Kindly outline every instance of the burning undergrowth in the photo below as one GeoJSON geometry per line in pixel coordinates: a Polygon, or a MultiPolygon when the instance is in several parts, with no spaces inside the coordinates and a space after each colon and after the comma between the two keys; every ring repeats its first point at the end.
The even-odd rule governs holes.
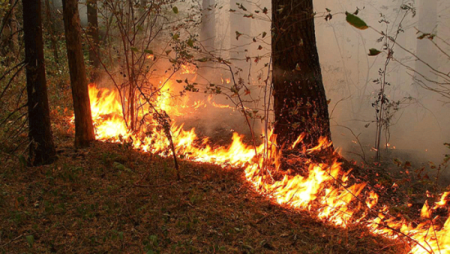
{"type": "MultiPolygon", "coordinates": [[[[331,143],[323,138],[316,147],[309,149],[302,149],[301,136],[289,150],[296,151],[281,159],[273,136],[269,135],[264,143],[257,147],[245,144],[241,135],[234,132],[231,145],[219,146],[211,143],[208,138],[198,138],[195,129],[185,130],[182,125],[170,124],[170,131],[175,149],[171,150],[169,140],[155,117],[148,117],[143,113],[141,130],[130,131],[122,117],[123,112],[115,92],[105,89],[99,90],[91,84],[90,93],[93,116],[96,127],[97,139],[121,143],[128,142],[133,148],[165,157],[171,156],[171,152],[175,152],[177,156],[195,162],[206,162],[218,165],[224,168],[244,168],[246,180],[261,194],[266,196],[274,202],[286,207],[311,211],[324,221],[346,228],[351,225],[365,225],[371,232],[391,238],[405,237],[413,246],[412,253],[450,253],[450,223],[447,219],[448,207],[448,192],[438,196],[429,196],[430,201],[426,201],[421,208],[411,212],[411,216],[417,215],[421,219],[412,219],[400,209],[401,205],[391,203],[393,197],[381,196],[376,193],[394,193],[391,189],[398,185],[394,182],[392,186],[370,185],[370,181],[363,181],[352,174],[351,170],[343,170],[341,157],[337,154],[324,156],[323,151],[329,150],[331,143]],[[280,170],[282,164],[290,170],[280,170]]],[[[179,103],[175,105],[170,100],[170,84],[165,84],[153,101],[153,111],[165,112],[169,115],[180,115],[191,114],[206,103],[202,101],[190,105],[179,103]]],[[[411,207],[415,204],[405,203],[411,207]]]]}

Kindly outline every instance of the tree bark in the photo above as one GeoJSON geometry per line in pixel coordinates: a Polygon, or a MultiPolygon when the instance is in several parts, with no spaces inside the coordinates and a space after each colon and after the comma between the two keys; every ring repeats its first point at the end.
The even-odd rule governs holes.
{"type": "Polygon", "coordinates": [[[27,79],[28,110],[29,126],[29,137],[30,141],[29,152],[29,157],[28,161],[30,165],[35,166],[49,164],[56,160],[56,153],[53,141],[50,118],[46,82],[44,59],[41,16],[41,5],[40,0],[23,0],[24,34],[25,48],[26,75],[27,79]]]}
{"type": "Polygon", "coordinates": [[[86,75],[85,65],[83,56],[81,40],[81,31],[80,20],[78,10],[78,0],[63,0],[63,14],[65,30],[67,53],[69,64],[72,93],[75,117],[75,147],[84,147],[89,146],[90,142],[95,140],[90,104],[86,75]]]}
{"type": "Polygon", "coordinates": [[[272,0],[272,26],[273,32],[272,43],[274,98],[274,105],[275,121],[274,132],[277,136],[277,144],[289,148],[303,132],[306,135],[302,142],[307,149],[318,144],[318,139],[322,136],[331,140],[328,107],[324,89],[316,44],[313,9],[313,0],[272,0]]]}
{"type": "Polygon", "coordinates": [[[100,67],[99,50],[100,39],[99,38],[98,18],[97,9],[97,0],[87,0],[87,8],[88,28],[87,33],[90,40],[89,47],[89,60],[90,64],[94,67],[93,74],[90,79],[94,82],[98,74],[98,68],[100,67]]]}

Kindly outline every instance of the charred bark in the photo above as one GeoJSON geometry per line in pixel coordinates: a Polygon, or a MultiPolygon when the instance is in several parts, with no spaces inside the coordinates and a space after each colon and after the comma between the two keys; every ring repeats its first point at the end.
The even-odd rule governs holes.
{"type": "Polygon", "coordinates": [[[65,30],[67,53],[69,64],[72,93],[75,118],[75,147],[88,147],[91,141],[95,140],[90,104],[84,59],[83,56],[81,40],[81,31],[80,20],[78,10],[78,0],[63,0],[63,14],[65,30]]]}
{"type": "Polygon", "coordinates": [[[29,156],[28,163],[33,166],[49,164],[56,160],[56,153],[52,135],[48,102],[46,82],[44,59],[41,16],[41,5],[40,0],[23,0],[24,33],[27,86],[28,104],[29,132],[30,145],[29,146],[29,156]]]}
{"type": "Polygon", "coordinates": [[[331,139],[329,123],[328,107],[324,89],[316,44],[313,8],[313,0],[272,0],[272,22],[273,34],[272,41],[274,100],[275,121],[274,132],[277,136],[277,143],[285,147],[290,147],[302,133],[306,134],[303,143],[307,149],[318,144],[318,139],[322,136],[331,139]]]}

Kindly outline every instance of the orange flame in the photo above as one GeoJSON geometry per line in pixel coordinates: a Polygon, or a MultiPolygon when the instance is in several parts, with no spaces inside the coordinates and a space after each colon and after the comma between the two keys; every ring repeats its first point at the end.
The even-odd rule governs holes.
{"type": "Polygon", "coordinates": [[[430,219],[432,214],[432,210],[431,212],[430,208],[428,204],[428,201],[426,201],[422,208],[421,213],[422,214],[420,214],[422,218],[425,218],[430,219]]]}
{"type": "MultiPolygon", "coordinates": [[[[421,216],[429,221],[416,226],[410,224],[405,221],[389,215],[389,207],[378,205],[378,195],[372,191],[367,193],[365,189],[366,183],[360,183],[349,186],[349,172],[344,172],[339,162],[335,161],[330,164],[319,164],[310,162],[303,165],[310,173],[306,176],[293,174],[290,170],[286,171],[279,169],[279,153],[276,149],[275,135],[271,136],[266,144],[267,152],[266,156],[257,156],[265,150],[264,145],[255,148],[243,143],[241,135],[234,132],[231,145],[224,147],[213,147],[208,144],[208,139],[203,139],[200,143],[194,129],[188,131],[184,130],[182,125],[178,126],[173,124],[170,130],[173,136],[176,153],[192,161],[212,163],[224,167],[243,167],[246,178],[260,194],[266,195],[279,204],[296,209],[302,209],[314,211],[320,219],[344,227],[352,223],[364,222],[371,232],[394,238],[399,236],[392,228],[410,237],[414,240],[411,253],[450,253],[450,218],[441,229],[433,223],[433,210],[447,205],[449,192],[443,194],[439,202],[431,209],[427,202],[422,209],[421,216]],[[366,205],[371,210],[379,215],[375,218],[370,218],[368,212],[362,208],[366,205]],[[367,194],[367,198],[360,197],[363,192],[367,194]],[[274,166],[271,173],[267,165],[274,166]],[[274,179],[271,175],[278,175],[274,179]]],[[[95,125],[97,139],[119,142],[130,137],[134,148],[164,156],[169,156],[169,143],[163,132],[157,128],[157,124],[153,119],[149,120],[146,128],[137,133],[131,133],[127,129],[117,91],[105,89],[99,89],[90,84],[89,91],[93,118],[95,125]]],[[[163,88],[157,99],[158,108],[166,111],[170,114],[182,114],[186,105],[176,107],[171,104],[170,87],[170,81],[168,86],[163,88]]],[[[321,138],[318,146],[305,151],[310,154],[330,147],[332,143],[325,138],[321,138]]],[[[198,101],[191,107],[195,109],[206,106],[204,102],[198,101]]],[[[291,147],[295,149],[301,142],[304,136],[300,136],[291,147]]]]}
{"type": "Polygon", "coordinates": [[[187,64],[181,64],[181,74],[196,74],[197,70],[197,67],[195,65],[187,64]]]}

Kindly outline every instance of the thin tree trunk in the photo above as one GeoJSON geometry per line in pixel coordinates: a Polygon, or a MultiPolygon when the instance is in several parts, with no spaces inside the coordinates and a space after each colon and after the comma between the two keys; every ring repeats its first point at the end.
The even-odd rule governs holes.
{"type": "Polygon", "coordinates": [[[78,10],[78,0],[63,0],[63,15],[64,19],[66,43],[69,66],[73,100],[75,117],[75,147],[84,147],[89,146],[91,141],[95,140],[90,104],[87,82],[85,66],[82,49],[81,38],[81,31],[80,20],[78,10]]]}
{"type": "Polygon", "coordinates": [[[215,7],[214,9],[215,4],[215,0],[202,0],[202,17],[201,30],[200,39],[203,45],[206,49],[206,50],[210,51],[214,50],[215,46],[215,7]]]}
{"type": "Polygon", "coordinates": [[[40,0],[23,0],[24,33],[25,47],[26,74],[27,80],[28,107],[29,127],[29,136],[30,142],[29,151],[29,164],[33,166],[49,164],[56,160],[56,153],[53,141],[51,127],[46,82],[44,59],[41,16],[41,5],[40,0]]]}
{"type": "Polygon", "coordinates": [[[98,72],[98,68],[100,67],[99,52],[99,46],[100,42],[99,37],[98,18],[97,9],[97,0],[87,0],[87,8],[88,28],[87,33],[91,42],[89,45],[89,60],[90,64],[94,67],[93,74],[91,77],[92,82],[97,78],[98,72]]]}
{"type": "MultiPolygon", "coordinates": [[[[132,37],[131,41],[129,41],[131,62],[128,63],[129,73],[129,81],[130,85],[129,92],[129,109],[130,127],[131,131],[135,131],[136,129],[136,122],[135,107],[136,103],[135,101],[135,97],[137,82],[137,78],[135,72],[135,54],[133,50],[131,49],[134,47],[134,43],[135,43],[134,37],[132,37]]],[[[135,21],[134,10],[134,6],[133,1],[129,0],[128,5],[131,20],[135,21]]],[[[127,30],[130,31],[134,31],[134,22],[131,28],[130,26],[127,30]]]]}
{"type": "Polygon", "coordinates": [[[8,58],[3,60],[7,67],[11,61],[12,62],[14,58],[13,56],[16,52],[16,46],[18,45],[17,22],[15,19],[15,12],[16,4],[14,0],[9,0],[9,2],[11,9],[6,11],[6,14],[1,19],[2,21],[0,25],[1,35],[0,34],[1,39],[1,43],[2,47],[0,52],[2,56],[6,56],[11,53],[12,53],[8,58]]]}
{"type": "MultiPolygon", "coordinates": [[[[200,35],[200,41],[202,45],[206,51],[211,52],[215,51],[216,33],[215,24],[216,26],[215,11],[215,0],[202,0],[202,15],[200,35]]],[[[199,72],[200,76],[207,77],[214,74],[211,73],[215,71],[214,63],[209,62],[199,63],[198,68],[199,66],[198,74],[199,72]]]]}
{"type": "Polygon", "coordinates": [[[326,100],[316,43],[312,0],[272,0],[272,24],[273,32],[272,43],[273,65],[274,101],[275,121],[274,132],[277,136],[277,143],[285,147],[290,147],[302,133],[306,134],[303,143],[307,148],[317,145],[319,137],[323,136],[331,140],[327,100],[326,100]]]}
{"type": "Polygon", "coordinates": [[[52,9],[51,9],[49,0],[45,0],[45,7],[47,19],[47,28],[48,30],[50,35],[51,45],[54,57],[55,63],[59,63],[59,55],[57,45],[57,38],[56,34],[55,21],[52,13],[52,9]]]}
{"type": "MultiPolygon", "coordinates": [[[[10,17],[9,22],[9,24],[11,32],[11,36],[10,45],[11,51],[15,54],[17,50],[16,47],[18,44],[18,33],[16,17],[15,12],[15,8],[12,8],[10,17]]],[[[13,6],[15,2],[15,0],[9,0],[11,6],[13,6]]]]}

